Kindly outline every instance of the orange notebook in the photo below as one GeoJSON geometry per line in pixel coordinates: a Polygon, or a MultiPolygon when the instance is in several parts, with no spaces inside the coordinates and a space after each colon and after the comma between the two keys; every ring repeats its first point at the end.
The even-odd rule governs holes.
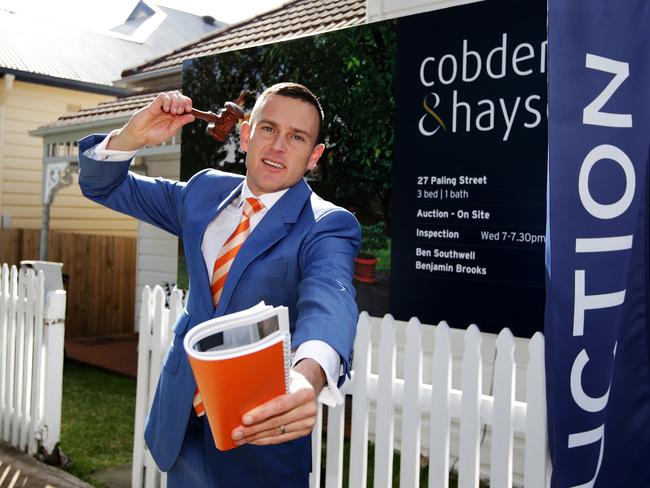
{"type": "Polygon", "coordinates": [[[189,331],[184,340],[184,346],[199,389],[216,447],[221,450],[228,450],[237,447],[231,437],[232,431],[240,425],[244,413],[269,400],[288,391],[291,351],[287,308],[267,306],[262,302],[250,309],[203,322],[189,331]]]}

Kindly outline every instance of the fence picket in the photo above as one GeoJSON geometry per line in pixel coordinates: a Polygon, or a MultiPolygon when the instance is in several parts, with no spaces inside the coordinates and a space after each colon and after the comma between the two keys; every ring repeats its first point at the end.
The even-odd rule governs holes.
{"type": "Polygon", "coordinates": [[[10,301],[9,284],[9,268],[5,262],[0,271],[0,364],[0,439],[5,440],[4,430],[5,428],[5,419],[9,412],[8,395],[8,387],[6,374],[9,366],[9,359],[8,324],[9,319],[8,310],[10,301]]]}
{"type": "MultiPolygon", "coordinates": [[[[148,449],[145,453],[144,466],[145,471],[144,484],[144,488],[154,488],[159,486],[159,472],[155,463],[148,449]]],[[[155,295],[155,289],[154,292],[155,295]]]]}
{"type": "Polygon", "coordinates": [[[509,329],[505,328],[498,335],[496,342],[496,356],[494,378],[494,405],[491,439],[490,486],[496,488],[510,488],[512,484],[513,427],[514,387],[515,383],[514,342],[513,336],[509,329]]]}
{"type": "Polygon", "coordinates": [[[43,412],[42,422],[43,427],[41,443],[46,452],[53,452],[60,438],[64,355],[64,346],[65,326],[64,322],[66,306],[66,293],[63,289],[54,291],[48,291],[45,301],[44,314],[44,323],[48,323],[44,329],[43,338],[46,350],[45,365],[46,377],[43,382],[44,396],[47,400],[48,407],[43,412]]]}
{"type": "Polygon", "coordinates": [[[151,371],[149,383],[149,398],[151,403],[154,396],[164,351],[166,350],[165,335],[169,320],[169,310],[165,308],[165,296],[161,287],[155,286],[153,293],[153,307],[155,320],[153,324],[152,337],[152,343],[156,346],[152,349],[151,356],[151,371]]]}
{"type": "Polygon", "coordinates": [[[174,289],[171,293],[169,301],[170,305],[170,316],[169,320],[170,326],[165,331],[164,340],[164,344],[167,345],[171,340],[170,333],[171,335],[171,327],[176,321],[178,317],[180,317],[184,307],[183,299],[183,295],[182,291],[178,289],[174,289]]]}
{"type": "Polygon", "coordinates": [[[319,401],[317,408],[317,416],[316,423],[314,427],[311,439],[312,461],[312,470],[310,476],[310,488],[320,488],[321,458],[322,432],[323,414],[323,406],[319,401]]]}
{"type": "Polygon", "coordinates": [[[480,432],[481,378],[482,368],[480,353],[481,336],[476,325],[471,324],[466,331],[464,340],[465,346],[462,363],[462,391],[459,458],[459,471],[458,488],[474,488],[478,486],[479,478],[480,450],[479,452],[480,432]]]}
{"type": "Polygon", "coordinates": [[[451,344],[449,328],[446,322],[442,322],[436,327],[431,377],[435,384],[432,388],[432,393],[430,407],[429,465],[428,480],[428,487],[448,488],[449,480],[450,418],[451,420],[449,400],[451,392],[451,369],[452,363],[451,344]]]}
{"type": "Polygon", "coordinates": [[[8,411],[5,420],[5,433],[4,437],[5,441],[10,442],[12,425],[15,413],[15,384],[16,352],[15,348],[16,340],[16,324],[18,300],[18,271],[16,267],[12,265],[10,273],[10,279],[9,292],[10,298],[8,310],[9,315],[8,334],[8,340],[9,348],[7,374],[8,404],[8,411]]]}
{"type": "Polygon", "coordinates": [[[33,368],[34,372],[31,393],[32,408],[31,409],[31,417],[29,427],[29,438],[28,453],[32,455],[37,452],[36,432],[39,419],[43,418],[44,411],[43,398],[43,393],[46,377],[43,365],[43,355],[45,351],[43,346],[44,330],[44,299],[45,295],[44,286],[45,278],[43,272],[39,272],[37,278],[35,299],[33,303],[34,311],[34,344],[33,348],[34,360],[33,368]]]}
{"type": "Polygon", "coordinates": [[[16,368],[16,307],[18,304],[18,271],[14,265],[9,272],[9,287],[7,291],[9,302],[7,305],[7,314],[8,318],[7,327],[7,368],[5,376],[5,382],[7,407],[4,418],[4,427],[2,430],[2,439],[6,442],[11,442],[11,423],[14,413],[14,372],[16,368]]]}
{"type": "Polygon", "coordinates": [[[350,449],[349,488],[366,488],[367,482],[368,430],[368,416],[369,412],[368,397],[368,378],[370,374],[371,358],[370,322],[367,312],[362,312],[359,317],[354,348],[354,373],[352,388],[353,393],[352,402],[352,416],[350,449]]]}
{"type": "Polygon", "coordinates": [[[343,458],[343,447],[345,411],[345,405],[334,407],[328,407],[327,445],[326,450],[326,488],[342,488],[343,458]]]}
{"type": "Polygon", "coordinates": [[[21,402],[22,408],[22,413],[20,425],[20,434],[18,444],[20,450],[27,450],[29,431],[29,426],[31,422],[31,397],[33,372],[32,368],[33,364],[34,305],[37,298],[36,277],[33,270],[28,270],[24,278],[25,298],[25,312],[23,354],[23,367],[21,383],[23,385],[21,402]]]}
{"type": "Polygon", "coordinates": [[[26,297],[25,276],[25,272],[21,270],[18,277],[18,290],[16,312],[17,316],[15,333],[16,363],[14,373],[14,396],[13,401],[14,409],[14,413],[12,417],[12,426],[11,445],[19,447],[20,429],[23,419],[22,393],[24,388],[23,381],[23,372],[25,368],[24,359],[25,325],[25,301],[26,297]]]}
{"type": "Polygon", "coordinates": [[[524,470],[524,480],[526,488],[546,488],[549,473],[548,446],[546,422],[546,400],[544,387],[539,389],[539,385],[545,385],[544,348],[544,336],[538,331],[532,337],[528,347],[529,353],[529,361],[527,369],[527,400],[525,453],[524,470]]]}
{"type": "Polygon", "coordinates": [[[404,356],[404,384],[402,408],[402,424],[401,437],[402,441],[400,462],[400,486],[418,488],[419,484],[421,433],[421,420],[420,395],[422,379],[421,324],[418,319],[412,318],[408,323],[406,330],[407,335],[404,356]]]}
{"type": "MultiPolygon", "coordinates": [[[[152,348],[150,358],[150,369],[148,401],[147,411],[151,406],[160,370],[162,358],[165,350],[164,343],[164,336],[167,325],[169,314],[169,310],[165,308],[165,298],[164,293],[161,287],[157,286],[153,289],[150,306],[152,307],[154,320],[153,319],[151,336],[152,348]]],[[[145,475],[144,486],[147,488],[153,488],[158,486],[158,478],[156,466],[148,449],[145,453],[145,475]]]]}
{"type": "Polygon", "coordinates": [[[376,415],[376,430],[374,488],[388,488],[392,486],[394,426],[395,356],[395,329],[393,317],[388,313],[381,321],[381,335],[378,354],[381,359],[378,369],[378,378],[377,399],[381,398],[382,402],[377,402],[376,415]]]}
{"type": "Polygon", "coordinates": [[[138,353],[136,404],[134,427],[133,463],[132,476],[132,487],[137,488],[142,486],[144,462],[144,424],[149,405],[148,397],[149,387],[149,376],[148,372],[150,368],[149,360],[151,347],[151,333],[152,311],[150,304],[152,291],[148,285],[142,289],[141,298],[142,307],[140,311],[138,353]]]}

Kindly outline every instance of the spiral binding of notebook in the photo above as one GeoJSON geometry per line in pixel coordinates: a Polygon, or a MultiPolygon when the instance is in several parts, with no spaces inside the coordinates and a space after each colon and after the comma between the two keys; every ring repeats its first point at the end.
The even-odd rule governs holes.
{"type": "Polygon", "coordinates": [[[290,389],[290,385],[291,379],[290,375],[291,363],[291,340],[289,335],[285,334],[283,339],[284,347],[284,360],[285,376],[285,380],[286,392],[288,393],[290,389]]]}

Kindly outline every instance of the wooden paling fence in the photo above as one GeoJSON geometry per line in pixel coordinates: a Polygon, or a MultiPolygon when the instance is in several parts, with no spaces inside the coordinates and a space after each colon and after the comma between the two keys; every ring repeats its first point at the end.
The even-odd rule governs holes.
{"type": "Polygon", "coordinates": [[[0,439],[21,450],[34,455],[41,446],[48,454],[54,450],[60,438],[65,309],[65,290],[50,291],[46,297],[44,289],[44,276],[42,271],[36,275],[32,269],[18,271],[16,267],[3,264],[0,273],[0,439]]]}
{"type": "MultiPolygon", "coordinates": [[[[459,488],[478,488],[481,464],[488,467],[488,476],[491,488],[504,488],[519,484],[532,488],[546,488],[549,470],[546,425],[544,354],[544,339],[541,333],[535,334],[528,344],[529,360],[526,369],[526,401],[515,401],[515,340],[507,328],[497,336],[493,396],[482,393],[481,333],[474,324],[464,331],[464,350],[462,354],[462,380],[460,389],[452,388],[452,353],[450,328],[443,321],[436,327],[431,368],[432,384],[423,382],[423,326],[414,318],[406,326],[406,344],[402,355],[404,359],[403,378],[396,377],[396,323],[389,314],[381,320],[375,374],[372,370],[372,319],[365,312],[360,315],[352,367],[354,377],[344,385],[344,393],[352,397],[352,410],[349,465],[344,466],[345,407],[328,408],[327,424],[323,433],[322,421],[317,423],[312,436],[312,488],[342,487],[344,470],[349,470],[349,487],[366,488],[368,476],[368,448],[370,420],[374,415],[374,488],[393,487],[393,451],[398,446],[401,453],[399,487],[419,487],[421,454],[428,454],[428,487],[447,488],[449,483],[452,425],[458,425],[458,446],[454,446],[459,488]],[[523,437],[524,471],[514,481],[513,450],[516,436],[523,437]],[[490,430],[489,459],[481,459],[482,431],[486,428],[490,430]],[[325,467],[321,465],[322,434],[326,434],[325,467]],[[397,414],[401,415],[401,430],[395,431],[397,414]]],[[[142,298],[132,487],[166,487],[166,475],[160,474],[143,441],[144,421],[152,400],[164,353],[171,339],[171,327],[183,308],[180,291],[172,292],[169,309],[165,307],[165,294],[159,286],[152,290],[145,286],[142,298]]],[[[319,405],[319,419],[323,407],[319,405]]]]}
{"type": "MultiPolygon", "coordinates": [[[[53,231],[49,234],[48,261],[63,262],[63,272],[67,293],[68,319],[66,325],[67,338],[84,337],[97,337],[129,333],[134,331],[135,305],[136,239],[129,237],[69,233],[53,231]]],[[[21,260],[39,260],[40,229],[0,229],[0,261],[19,266],[21,260]]]]}

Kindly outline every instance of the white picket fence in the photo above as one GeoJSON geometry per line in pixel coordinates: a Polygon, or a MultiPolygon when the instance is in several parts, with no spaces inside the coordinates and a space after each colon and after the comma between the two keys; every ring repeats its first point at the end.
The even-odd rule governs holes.
{"type": "Polygon", "coordinates": [[[31,269],[18,271],[16,267],[3,264],[0,273],[0,439],[21,450],[33,455],[41,446],[47,455],[54,450],[60,439],[62,384],[64,345],[64,326],[66,295],[64,290],[52,291],[45,295],[44,286],[45,280],[42,270],[37,274],[31,269]]]}
{"type": "MultiPolygon", "coordinates": [[[[398,486],[409,488],[419,486],[421,455],[428,456],[428,487],[448,488],[451,459],[455,459],[453,468],[458,472],[458,488],[477,488],[481,474],[488,479],[492,488],[502,488],[520,485],[530,488],[546,488],[550,471],[547,446],[544,360],[544,338],[539,332],[529,341],[525,383],[526,401],[515,401],[515,340],[507,328],[497,336],[493,376],[493,395],[483,394],[481,345],[482,335],[475,325],[471,325],[464,334],[461,370],[460,388],[452,388],[452,332],[443,321],[435,328],[433,352],[429,362],[432,385],[423,381],[423,330],[429,328],[413,318],[406,326],[406,344],[400,352],[402,376],[396,377],[397,347],[396,339],[397,323],[388,315],[381,320],[379,342],[373,359],[372,322],[376,321],[363,312],[359,319],[353,364],[353,378],[344,385],[344,393],[352,396],[352,412],[349,465],[343,466],[345,408],[329,408],[327,417],[325,467],[321,465],[322,422],[318,422],[312,436],[312,488],[342,488],[343,470],[349,471],[349,487],[366,487],[368,475],[368,440],[374,441],[374,488],[393,487],[393,451],[399,449],[401,456],[398,486]],[[517,442],[523,445],[523,472],[515,473],[513,467],[513,450],[517,442]],[[481,445],[488,453],[488,459],[481,459],[481,445]]],[[[166,487],[166,477],[158,471],[143,441],[144,421],[154,393],[163,355],[171,339],[171,327],[183,306],[180,292],[171,293],[170,308],[165,308],[165,294],[159,286],[152,290],[145,286],[142,296],[132,487],[166,487]]],[[[322,416],[322,405],[319,409],[319,420],[322,416]]]]}
{"type": "Polygon", "coordinates": [[[144,442],[144,429],[146,417],[153,400],[163,358],[171,340],[172,334],[171,329],[176,320],[180,315],[183,308],[183,302],[182,293],[178,290],[174,290],[169,298],[169,308],[166,307],[166,296],[161,286],[156,286],[153,291],[149,286],[145,286],[142,291],[139,321],[138,366],[132,473],[132,487],[166,487],[166,474],[159,471],[144,442]]]}

